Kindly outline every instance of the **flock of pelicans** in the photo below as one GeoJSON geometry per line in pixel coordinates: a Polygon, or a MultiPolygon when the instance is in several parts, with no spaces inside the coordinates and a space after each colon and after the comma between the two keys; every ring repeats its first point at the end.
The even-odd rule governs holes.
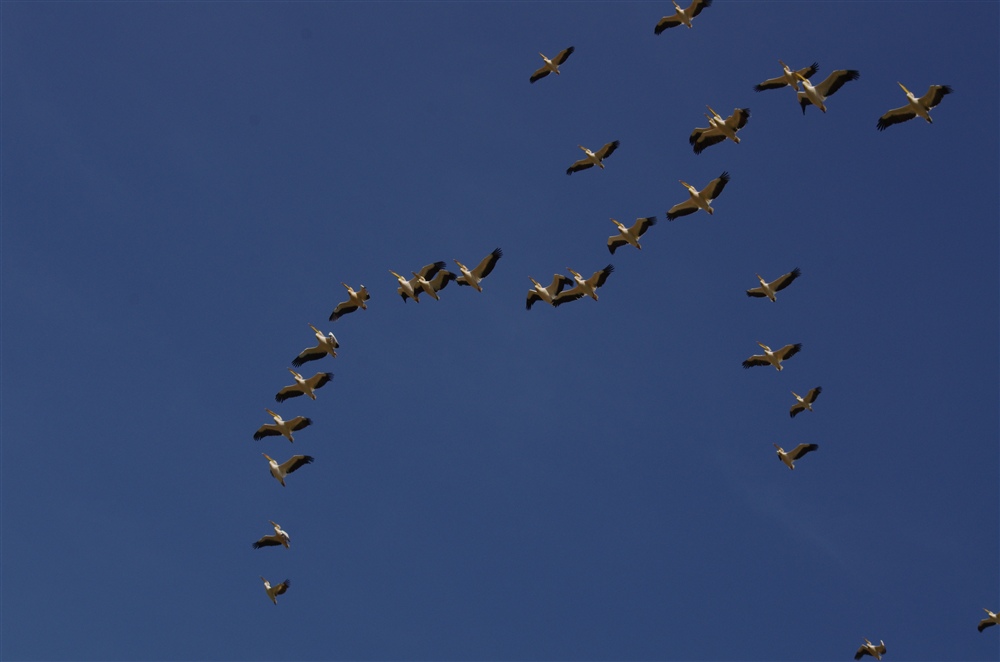
{"type": "MultiPolygon", "coordinates": [[[[455,259],[459,274],[447,270],[443,260],[426,265],[409,278],[389,270],[398,282],[397,292],[403,300],[419,301],[422,294],[439,301],[439,293],[452,281],[482,292],[482,282],[494,269],[504,253],[497,247],[471,269],[455,259]]],[[[809,80],[818,70],[818,63],[795,71],[779,60],[784,72],[753,87],[756,92],[787,87],[794,91],[803,113],[810,104],[826,113],[828,99],[848,82],[858,80],[858,70],[835,70],[816,86],[809,80]]],[[[587,278],[577,271],[567,269],[572,277],[557,273],[547,287],[530,277],[533,287],[527,292],[526,309],[540,300],[555,307],[586,297],[598,300],[597,291],[615,270],[610,263],[587,278]]],[[[694,129],[688,141],[696,154],[727,139],[739,144],[738,132],[748,125],[750,109],[737,107],[727,119],[708,106],[708,127],[694,129]]],[[[899,82],[907,100],[906,106],[889,110],[878,119],[877,130],[918,117],[932,123],[929,113],[953,89],[942,85],[931,85],[927,93],[917,98],[899,82]]],[[[668,221],[702,210],[713,215],[712,203],[720,196],[731,178],[726,171],[700,189],[680,180],[690,196],[666,211],[668,221]]],[[[304,395],[315,401],[317,391],[333,379],[333,373],[318,372],[308,379],[289,367],[294,383],[280,389],[274,399],[279,403],[304,395]]],[[[657,222],[656,217],[643,217],[629,227],[613,218],[618,233],[607,238],[608,251],[612,254],[627,244],[641,250],[639,239],[657,222]]],[[[311,425],[311,418],[299,416],[286,420],[270,409],[265,410],[274,421],[263,425],[252,435],[255,440],[277,435],[294,442],[293,434],[311,425]]],[[[294,367],[329,356],[336,357],[340,345],[335,336],[310,324],[318,344],[303,350],[291,361],[294,367]]],[[[800,352],[802,344],[788,344],[776,350],[758,342],[764,353],[752,355],[742,363],[744,368],[769,365],[781,372],[783,362],[800,352]]],[[[713,0],[696,0],[685,10],[672,0],[676,13],[662,18],[655,26],[655,35],[682,24],[691,29],[693,21],[713,0]]],[[[802,274],[798,267],[770,282],[757,274],[759,286],[746,290],[747,296],[776,301],[776,293],[786,288],[802,274]]],[[[567,167],[567,175],[594,167],[605,169],[604,161],[621,146],[617,139],[594,151],[579,145],[585,156],[567,167]]],[[[349,299],[338,304],[328,318],[331,322],[360,309],[365,310],[371,294],[363,284],[357,290],[342,282],[349,299]]],[[[265,454],[271,474],[283,487],[287,476],[315,460],[310,455],[295,455],[281,463],[265,454]]],[[[551,59],[540,53],[544,64],[528,78],[532,84],[551,74],[561,74],[560,68],[576,50],[569,46],[551,59]]],[[[290,536],[272,520],[273,531],[252,544],[253,549],[290,546],[290,536]]],[[[817,444],[803,443],[788,452],[774,443],[779,460],[792,470],[795,461],[818,448],[817,444]]],[[[792,391],[795,401],[789,411],[791,418],[812,407],[823,388],[817,386],[801,396],[792,391]]],[[[887,652],[883,641],[875,644],[866,638],[853,657],[857,661],[867,654],[878,660],[887,652]]],[[[268,597],[274,603],[290,586],[288,579],[274,586],[261,576],[268,597]]],[[[979,622],[978,631],[1000,623],[1000,615],[984,608],[988,616],[979,622]]]]}

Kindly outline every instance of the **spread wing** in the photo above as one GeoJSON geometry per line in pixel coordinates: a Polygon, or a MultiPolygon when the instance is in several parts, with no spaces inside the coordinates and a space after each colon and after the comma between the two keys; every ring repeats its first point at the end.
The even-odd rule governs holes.
{"type": "Polygon", "coordinates": [[[594,163],[587,159],[583,159],[573,163],[566,171],[567,174],[570,175],[574,172],[576,172],[593,167],[594,163]]]}
{"type": "Polygon", "coordinates": [[[339,303],[331,314],[329,318],[330,321],[335,321],[343,315],[353,312],[359,308],[359,305],[355,304],[349,300],[344,302],[339,303]]]}
{"type": "Polygon", "coordinates": [[[719,143],[725,141],[726,137],[722,132],[714,127],[704,129],[696,128],[689,138],[689,142],[693,147],[694,154],[699,154],[708,147],[719,143]]]}
{"type": "Polygon", "coordinates": [[[253,439],[258,441],[268,436],[282,436],[276,425],[270,424],[264,424],[253,434],[253,439]]]}
{"type": "Polygon", "coordinates": [[[607,245],[609,250],[612,255],[615,253],[616,249],[628,243],[621,235],[617,235],[608,237],[607,245]]]}
{"type": "Polygon", "coordinates": [[[701,12],[705,8],[711,6],[713,0],[696,0],[689,6],[688,11],[691,18],[697,17],[701,12]]]}
{"type": "Polygon", "coordinates": [[[314,461],[314,457],[306,455],[296,455],[291,458],[282,464],[280,466],[281,471],[287,474],[289,474],[295,471],[299,468],[314,461]]]}
{"type": "Polygon", "coordinates": [[[796,267],[793,271],[783,275],[771,283],[770,284],[771,288],[776,292],[782,290],[792,283],[796,279],[801,275],[801,270],[796,267]]]}
{"type": "Polygon", "coordinates": [[[333,373],[318,373],[309,378],[306,382],[313,390],[319,389],[333,379],[333,373]]]}
{"type": "Polygon", "coordinates": [[[816,86],[816,90],[821,96],[826,97],[833,95],[836,92],[847,82],[856,80],[861,76],[858,70],[836,70],[829,75],[826,79],[816,86]]]}
{"type": "Polygon", "coordinates": [[[744,361],[742,363],[743,368],[746,369],[757,366],[767,366],[771,364],[764,355],[753,355],[744,361]]]}
{"type": "Polygon", "coordinates": [[[932,85],[926,94],[918,99],[919,103],[927,109],[931,109],[940,103],[944,96],[953,92],[953,89],[949,86],[932,85]]]}
{"type": "Polygon", "coordinates": [[[489,255],[485,257],[473,271],[473,273],[477,278],[482,279],[488,276],[493,270],[496,264],[503,255],[502,250],[498,247],[492,251],[489,255]]]}
{"type": "Polygon", "coordinates": [[[797,446],[788,454],[793,460],[797,460],[810,452],[817,450],[818,448],[818,444],[808,444],[802,443],[797,446]]]}
{"type": "Polygon", "coordinates": [[[722,192],[730,180],[729,172],[724,172],[717,178],[712,180],[701,193],[702,195],[710,200],[715,200],[722,192]]]}
{"type": "Polygon", "coordinates": [[[674,15],[662,17],[653,30],[657,36],[667,29],[678,26],[682,23],[677,12],[674,15]]]}
{"type": "Polygon", "coordinates": [[[563,64],[575,50],[575,47],[571,46],[559,52],[552,60],[553,64],[559,65],[563,64]]]}
{"type": "Polygon", "coordinates": [[[695,213],[698,209],[697,205],[693,200],[690,199],[673,206],[666,214],[668,221],[672,221],[679,217],[695,213]]]}
{"type": "Polygon", "coordinates": [[[595,156],[600,160],[602,160],[610,156],[620,145],[620,141],[616,140],[612,142],[605,144],[601,149],[596,152],[595,156]]]}
{"type": "Polygon", "coordinates": [[[534,72],[529,79],[530,83],[533,83],[542,78],[549,75],[551,71],[547,66],[543,66],[534,72]]]}
{"type": "Polygon", "coordinates": [[[326,350],[320,346],[304,349],[299,355],[292,360],[292,365],[298,367],[307,362],[320,359],[327,355],[326,350]]]}
{"type": "Polygon", "coordinates": [[[280,403],[288,399],[304,395],[304,393],[297,384],[290,385],[283,388],[275,395],[275,400],[280,403]]]}
{"type": "Polygon", "coordinates": [[[590,286],[596,289],[602,286],[607,280],[610,274],[614,272],[614,267],[612,264],[608,264],[604,269],[594,272],[587,282],[590,286]]]}
{"type": "Polygon", "coordinates": [[[917,116],[915,111],[908,105],[903,107],[898,108],[888,111],[880,117],[877,123],[877,130],[882,131],[890,126],[911,120],[917,116]]]}

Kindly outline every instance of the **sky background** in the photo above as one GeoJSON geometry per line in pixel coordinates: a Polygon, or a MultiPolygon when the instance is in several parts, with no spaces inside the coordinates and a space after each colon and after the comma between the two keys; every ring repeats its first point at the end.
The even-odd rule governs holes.
{"type": "Polygon", "coordinates": [[[434,3],[4,2],[0,7],[2,74],[2,659],[849,660],[865,637],[886,642],[889,660],[997,660],[999,628],[976,633],[983,607],[1000,610],[1000,251],[997,3],[864,2],[717,2],[686,27],[652,33],[669,2],[434,3]],[[437,301],[401,302],[389,269],[406,274],[438,259],[474,264],[498,245],[505,254],[480,293],[451,285],[437,301]],[[779,57],[794,68],[859,69],[861,77],[803,116],[789,89],[754,93],[753,85],[780,73],[779,57]],[[336,373],[315,402],[302,398],[274,405],[293,356],[314,342],[308,322],[337,333],[341,354],[304,367],[336,373]],[[612,262],[616,268],[596,301],[524,309],[530,275],[546,284],[568,266],[588,274],[612,262]],[[695,156],[686,140],[709,104],[721,113],[751,108],[741,145],[725,142],[695,156]],[[906,102],[897,80],[921,96],[932,83],[954,87],[932,115],[876,132],[879,115],[906,102]],[[666,210],[722,172],[733,177],[714,209],[665,223],[666,210]],[[252,441],[269,408],[315,421],[290,444],[281,437],[252,441]],[[637,250],[606,251],[611,221],[659,217],[637,250]],[[804,345],[782,370],[740,367],[757,343],[804,345]],[[774,302],[744,296],[759,274],[770,280],[797,267],[803,275],[774,302]],[[564,175],[580,150],[621,140],[605,168],[564,175]],[[344,294],[340,281],[371,290],[369,310],[325,321],[344,294]],[[317,458],[278,486],[260,453],[282,460],[298,452],[317,458]],[[528,84],[541,59],[571,45],[577,49],[558,75],[528,84]],[[271,518],[291,534],[291,548],[250,549],[271,518]],[[789,449],[802,442],[820,444],[792,472],[777,461],[772,442],[789,449]],[[814,411],[789,419],[792,394],[823,386],[814,411]],[[293,582],[274,607],[258,576],[293,582]]]}

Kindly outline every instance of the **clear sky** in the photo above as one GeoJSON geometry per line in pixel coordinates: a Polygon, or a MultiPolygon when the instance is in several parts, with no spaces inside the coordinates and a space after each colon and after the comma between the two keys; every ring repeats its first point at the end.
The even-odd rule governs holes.
{"type": "Polygon", "coordinates": [[[997,660],[1000,628],[977,633],[983,607],[1000,610],[1000,269],[998,132],[1000,4],[994,2],[714,2],[693,25],[652,33],[669,2],[432,3],[6,2],[2,3],[2,659],[849,660],[865,637],[886,642],[889,660],[997,660]],[[401,302],[390,269],[406,274],[436,260],[475,263],[498,245],[505,254],[480,293],[451,285],[437,301],[401,302]],[[794,68],[858,69],[862,76],[804,115],[788,89],[754,93],[753,85],[780,73],[779,57],[794,68]],[[336,374],[315,400],[273,401],[293,357],[314,340],[308,322],[337,333],[341,354],[304,366],[336,374]],[[569,267],[588,274],[610,263],[616,266],[598,300],[524,310],[530,275],[545,283],[569,267]],[[741,139],[694,154],[687,142],[708,104],[722,113],[751,108],[741,139]],[[877,132],[879,115],[906,102],[897,82],[922,95],[932,83],[954,87],[927,123],[919,119],[877,132]],[[732,178],[714,209],[666,223],[666,210],[723,171],[732,178]],[[294,440],[252,438],[267,408],[315,421],[294,440]],[[606,251],[611,221],[659,217],[637,250],[606,251]],[[757,343],[804,345],[782,370],[740,367],[757,343]],[[371,290],[370,308],[328,323],[343,281],[371,290]],[[746,297],[745,290],[799,266],[803,275],[774,302],[746,297]],[[621,140],[605,169],[564,174],[581,151],[621,140]],[[261,455],[316,457],[280,487],[261,455]],[[541,58],[575,45],[560,75],[528,83],[541,58]],[[272,519],[291,534],[291,548],[250,549],[272,519]],[[790,471],[777,460],[772,442],[790,448],[801,442],[820,444],[790,471]],[[791,394],[823,387],[814,411],[790,419],[791,394]],[[272,606],[260,577],[293,585],[272,606]]]}

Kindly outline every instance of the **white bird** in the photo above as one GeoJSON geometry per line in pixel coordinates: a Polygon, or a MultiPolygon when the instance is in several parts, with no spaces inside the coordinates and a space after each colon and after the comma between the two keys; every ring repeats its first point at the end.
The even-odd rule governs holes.
{"type": "Polygon", "coordinates": [[[541,53],[539,53],[544,62],[543,66],[534,72],[530,78],[530,83],[533,83],[551,73],[560,74],[559,65],[563,64],[576,49],[572,46],[561,51],[551,60],[541,53]]]}
{"type": "Polygon", "coordinates": [[[987,613],[988,617],[980,621],[977,628],[979,632],[981,632],[988,627],[996,625],[1000,625],[1000,615],[985,608],[982,610],[987,613]]]}
{"type": "Polygon", "coordinates": [[[306,455],[293,455],[290,459],[279,465],[276,460],[267,455],[262,453],[262,454],[269,462],[271,475],[280,482],[283,487],[285,486],[284,477],[301,467],[314,461],[314,457],[306,455]]]}
{"type": "Polygon", "coordinates": [[[575,162],[566,170],[566,174],[570,175],[575,172],[597,166],[604,170],[603,160],[611,155],[620,146],[620,141],[616,140],[606,144],[596,152],[593,152],[587,148],[581,145],[577,146],[586,153],[585,158],[575,162]]]}
{"type": "Polygon", "coordinates": [[[347,289],[349,300],[344,302],[339,303],[329,317],[329,321],[335,321],[344,315],[353,312],[359,308],[363,309],[367,309],[366,301],[370,300],[370,295],[366,287],[362,284],[357,292],[344,282],[340,283],[347,289]]]}
{"type": "Polygon", "coordinates": [[[806,410],[813,411],[812,404],[823,390],[818,386],[807,392],[806,397],[801,397],[792,390],[792,394],[798,402],[790,407],[790,417],[794,418],[799,413],[806,410]]]}
{"type": "Polygon", "coordinates": [[[307,362],[320,359],[328,355],[335,358],[337,354],[335,350],[340,346],[338,340],[332,332],[325,336],[321,331],[311,324],[309,324],[310,328],[314,331],[318,343],[316,346],[304,349],[292,360],[292,365],[298,367],[307,362]]]}
{"type": "Polygon", "coordinates": [[[931,85],[927,93],[918,99],[900,82],[897,83],[907,96],[907,106],[890,110],[880,117],[877,124],[877,128],[880,132],[891,125],[907,121],[918,116],[924,119],[929,123],[933,122],[929,114],[929,110],[940,103],[944,96],[953,92],[952,87],[945,85],[931,85]]]}
{"type": "Polygon", "coordinates": [[[597,289],[603,286],[610,274],[615,270],[613,264],[608,264],[605,268],[594,272],[590,278],[584,279],[580,273],[568,268],[567,269],[573,276],[575,282],[575,286],[569,290],[561,293],[553,299],[552,304],[557,307],[565,303],[576,300],[585,296],[589,296],[596,301],[598,300],[597,289]]]}
{"type": "Polygon", "coordinates": [[[482,289],[480,282],[491,273],[499,259],[503,256],[502,250],[498,247],[485,257],[480,262],[474,269],[470,270],[463,264],[456,259],[453,261],[459,266],[461,273],[455,280],[458,285],[463,286],[470,286],[482,293],[482,289]]]}
{"type": "Polygon", "coordinates": [[[614,218],[609,219],[618,227],[619,235],[614,235],[609,237],[607,243],[608,248],[611,254],[615,253],[616,249],[627,244],[635,247],[640,250],[642,248],[638,240],[651,226],[655,225],[657,221],[656,217],[647,217],[643,218],[638,218],[633,225],[629,228],[614,218]]]}
{"type": "Polygon", "coordinates": [[[759,274],[755,274],[760,283],[759,287],[752,288],[746,291],[747,297],[768,298],[774,303],[776,300],[776,292],[784,289],[802,274],[800,268],[795,268],[794,270],[781,276],[773,281],[767,283],[759,274]]]}
{"type": "Polygon", "coordinates": [[[295,380],[295,384],[283,387],[275,396],[275,400],[280,403],[290,398],[297,397],[303,395],[307,395],[313,400],[317,400],[314,392],[329,382],[333,378],[334,374],[320,372],[305,380],[300,374],[289,368],[288,370],[293,376],[295,380]]]}
{"type": "Polygon", "coordinates": [[[794,461],[799,459],[806,454],[819,448],[817,444],[807,444],[803,443],[798,445],[793,449],[786,453],[778,444],[773,444],[777,451],[777,455],[782,462],[791,469],[795,470],[794,461]]]}
{"type": "Polygon", "coordinates": [[[290,581],[287,579],[283,582],[273,587],[270,584],[265,578],[261,576],[266,591],[268,596],[276,606],[276,596],[285,593],[290,585],[290,581]]]}
{"type": "Polygon", "coordinates": [[[886,648],[883,642],[880,639],[880,644],[876,646],[872,642],[865,638],[866,643],[859,648],[854,657],[855,660],[860,660],[865,655],[871,655],[877,660],[881,660],[881,656],[886,653],[886,648]]]}
{"type": "Polygon", "coordinates": [[[805,114],[806,107],[810,104],[817,106],[822,112],[826,112],[825,101],[836,92],[847,82],[856,80],[861,76],[857,70],[835,70],[826,79],[814,87],[808,79],[797,73],[796,76],[802,84],[803,90],[797,92],[798,101],[802,109],[802,113],[805,114]]]}
{"type": "Polygon", "coordinates": [[[300,430],[312,424],[311,419],[301,416],[297,416],[287,421],[277,414],[269,409],[264,410],[274,418],[274,424],[264,424],[253,435],[254,440],[260,440],[268,436],[283,436],[291,442],[294,442],[292,432],[300,430]]]}
{"type": "Polygon", "coordinates": [[[689,138],[689,142],[692,146],[695,154],[699,154],[708,147],[729,139],[738,144],[741,139],[735,134],[746,125],[750,115],[749,108],[736,108],[728,118],[724,119],[715,111],[710,106],[706,106],[713,115],[704,114],[709,121],[710,126],[706,128],[695,128],[689,138]]]}
{"type": "Polygon", "coordinates": [[[411,279],[407,279],[392,270],[389,270],[392,275],[395,276],[399,284],[397,291],[405,302],[409,298],[419,303],[419,295],[423,288],[421,280],[429,281],[435,277],[445,266],[445,262],[439,261],[434,263],[426,265],[421,268],[419,272],[411,272],[415,277],[411,279]]]}
{"type": "Polygon", "coordinates": [[[679,217],[694,213],[700,209],[707,211],[711,215],[714,211],[711,204],[722,192],[730,179],[728,172],[723,172],[719,177],[710,181],[703,190],[699,191],[680,179],[680,183],[688,190],[690,198],[684,202],[676,204],[666,214],[668,221],[672,221],[679,217]]]}
{"type": "Polygon", "coordinates": [[[758,341],[757,344],[766,351],[764,355],[753,355],[746,360],[742,362],[742,366],[746,369],[757,366],[773,365],[778,371],[782,370],[781,362],[788,359],[798,353],[802,347],[801,343],[791,345],[787,345],[773,352],[769,347],[758,341]]]}
{"type": "Polygon", "coordinates": [[[818,70],[818,63],[814,62],[808,67],[793,72],[784,62],[779,59],[779,63],[783,66],[783,74],[779,77],[766,80],[761,83],[754,86],[754,91],[759,92],[764,90],[775,89],[787,86],[791,87],[793,91],[798,91],[799,87],[799,79],[796,75],[801,76],[808,79],[814,76],[818,70]]]}
{"type": "Polygon", "coordinates": [[[711,6],[713,0],[694,0],[690,6],[684,11],[675,0],[671,0],[676,10],[675,14],[661,18],[653,30],[656,35],[660,34],[665,30],[683,24],[688,28],[692,28],[692,20],[705,8],[711,6]]]}
{"type": "Polygon", "coordinates": [[[274,529],[274,534],[265,535],[251,545],[253,549],[258,549],[270,546],[284,546],[286,549],[290,547],[290,536],[276,523],[269,520],[274,529]]]}
{"type": "Polygon", "coordinates": [[[553,305],[554,300],[566,286],[570,286],[574,284],[574,280],[562,274],[554,274],[553,281],[548,287],[544,287],[530,276],[529,278],[534,286],[527,294],[526,310],[530,310],[532,306],[535,302],[540,300],[553,305]]]}

